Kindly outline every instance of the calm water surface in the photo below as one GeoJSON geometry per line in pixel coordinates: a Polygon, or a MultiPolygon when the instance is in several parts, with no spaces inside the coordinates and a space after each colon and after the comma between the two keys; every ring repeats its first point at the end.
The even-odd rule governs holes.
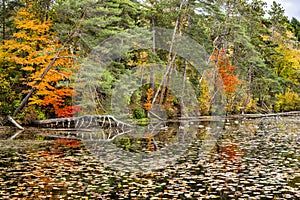
{"type": "Polygon", "coordinates": [[[265,118],[250,120],[237,120],[206,122],[196,122],[188,121],[177,123],[171,123],[153,124],[124,131],[106,130],[97,130],[93,132],[73,131],[49,131],[37,129],[30,129],[18,133],[16,129],[0,128],[0,199],[138,199],[300,199],[300,116],[293,117],[265,118]]]}

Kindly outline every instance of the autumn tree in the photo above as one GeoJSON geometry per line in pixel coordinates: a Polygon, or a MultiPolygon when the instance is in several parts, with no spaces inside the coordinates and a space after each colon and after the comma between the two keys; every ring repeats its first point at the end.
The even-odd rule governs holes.
{"type": "Polygon", "coordinates": [[[1,0],[0,3],[1,8],[0,13],[1,24],[0,25],[0,83],[1,81],[0,88],[0,113],[5,114],[10,114],[18,103],[18,99],[21,98],[18,88],[19,88],[19,81],[17,77],[18,72],[10,67],[7,62],[7,57],[11,56],[5,53],[4,47],[5,41],[10,38],[15,30],[13,23],[12,17],[13,17],[15,13],[14,11],[18,9],[22,6],[21,0],[1,0]]]}
{"type": "Polygon", "coordinates": [[[235,66],[232,65],[230,59],[229,55],[227,53],[226,49],[222,49],[218,50],[216,49],[213,54],[211,59],[212,61],[212,66],[216,66],[217,68],[218,73],[220,74],[220,79],[216,74],[216,79],[214,79],[218,82],[216,83],[217,87],[220,87],[225,90],[226,97],[227,101],[228,112],[232,112],[233,110],[233,104],[237,102],[233,101],[235,94],[238,90],[238,86],[240,86],[241,82],[235,74],[235,66]]]}
{"type": "Polygon", "coordinates": [[[35,87],[35,93],[29,100],[29,106],[39,106],[41,116],[56,116],[60,117],[69,116],[73,113],[71,106],[72,87],[70,81],[72,73],[71,69],[74,63],[71,55],[64,49],[60,55],[60,58],[56,60],[51,69],[41,81],[42,74],[53,58],[54,58],[55,54],[62,45],[56,37],[55,33],[52,29],[52,22],[48,19],[44,18],[42,21],[34,12],[36,4],[28,2],[24,8],[20,8],[13,20],[16,30],[12,39],[6,40],[3,49],[5,60],[11,72],[15,73],[9,78],[14,77],[18,80],[18,92],[25,94],[30,88],[35,87]],[[37,80],[41,84],[36,85],[37,80]]]}

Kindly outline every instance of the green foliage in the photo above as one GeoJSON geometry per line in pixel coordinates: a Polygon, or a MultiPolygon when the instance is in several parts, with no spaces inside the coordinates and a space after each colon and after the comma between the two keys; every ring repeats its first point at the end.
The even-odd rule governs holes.
{"type": "Polygon", "coordinates": [[[133,114],[133,118],[136,119],[141,119],[146,117],[146,113],[145,111],[142,107],[138,106],[134,106],[132,109],[133,114]]]}
{"type": "Polygon", "coordinates": [[[147,117],[146,115],[146,111],[145,110],[141,104],[142,104],[142,95],[140,91],[136,91],[131,95],[130,105],[132,116],[135,119],[141,119],[147,117]]]}
{"type": "Polygon", "coordinates": [[[139,4],[129,0],[116,0],[104,1],[84,0],[80,1],[74,0],[59,0],[54,6],[56,14],[55,25],[60,37],[63,39],[67,39],[68,34],[76,25],[80,24],[80,37],[78,37],[74,40],[71,48],[75,50],[78,54],[84,55],[90,51],[94,47],[100,44],[104,40],[115,34],[127,29],[136,27],[139,13],[139,4]]]}
{"type": "Polygon", "coordinates": [[[293,29],[292,31],[297,39],[297,41],[300,41],[300,23],[297,19],[293,17],[290,23],[293,28],[293,29]]]}
{"type": "Polygon", "coordinates": [[[23,0],[1,0],[0,3],[1,8],[0,15],[1,22],[0,28],[1,26],[0,33],[0,43],[3,44],[4,42],[4,40],[10,39],[14,32],[16,31],[14,26],[13,23],[13,18],[16,10],[17,10],[23,6],[23,0]]]}

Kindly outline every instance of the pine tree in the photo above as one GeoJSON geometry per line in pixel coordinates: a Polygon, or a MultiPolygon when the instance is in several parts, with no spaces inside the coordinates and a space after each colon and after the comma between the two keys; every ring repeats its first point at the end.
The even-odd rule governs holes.
{"type": "Polygon", "coordinates": [[[270,23],[271,21],[272,39],[275,40],[276,40],[276,33],[278,33],[285,36],[287,28],[287,25],[289,22],[287,18],[284,14],[285,11],[280,3],[278,3],[275,1],[273,1],[273,3],[271,6],[271,8],[268,13],[270,17],[269,16],[270,23]]]}
{"type": "Polygon", "coordinates": [[[293,28],[293,30],[292,30],[295,36],[296,37],[298,42],[300,41],[300,23],[297,19],[293,17],[290,23],[293,28]]]}
{"type": "Polygon", "coordinates": [[[80,29],[78,31],[78,35],[77,39],[73,41],[73,46],[71,48],[78,53],[85,55],[90,52],[91,49],[98,45],[104,40],[123,30],[135,28],[138,20],[139,9],[138,4],[128,0],[115,0],[103,1],[85,0],[81,1],[71,0],[60,0],[54,5],[57,16],[56,15],[55,25],[60,37],[63,39],[67,37],[69,32],[78,24],[80,25],[80,29]]]}
{"type": "MultiPolygon", "coordinates": [[[[102,1],[84,0],[86,1],[69,1],[61,0],[54,6],[57,13],[56,24],[56,28],[59,33],[59,37],[63,40],[73,28],[76,24],[79,24],[79,28],[77,32],[77,36],[72,42],[69,48],[76,54],[84,58],[92,51],[101,51],[102,46],[100,43],[127,29],[134,29],[139,20],[139,3],[136,3],[129,0],[122,1],[118,0],[102,1]]],[[[83,89],[78,86],[82,84],[77,84],[76,92],[78,93],[78,98],[86,98],[86,101],[80,101],[80,105],[83,110],[91,111],[92,110],[98,114],[109,113],[111,105],[110,99],[114,85],[116,84],[116,80],[131,67],[124,64],[129,62],[127,55],[120,55],[120,57],[116,58],[109,63],[105,70],[100,67],[98,62],[96,64],[89,58],[85,59],[79,72],[80,74],[77,80],[83,83],[82,85],[83,89]],[[96,105],[97,109],[90,108],[96,105]],[[89,95],[91,97],[85,97],[89,95]]],[[[116,52],[118,55],[120,52],[116,52]]]]}

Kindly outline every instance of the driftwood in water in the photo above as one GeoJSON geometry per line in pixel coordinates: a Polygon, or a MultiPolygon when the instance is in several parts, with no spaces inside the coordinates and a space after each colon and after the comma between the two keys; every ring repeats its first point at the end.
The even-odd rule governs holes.
{"type": "Polygon", "coordinates": [[[235,115],[229,115],[228,118],[236,119],[241,118],[255,118],[272,117],[278,117],[291,116],[300,115],[300,111],[293,111],[291,112],[274,113],[264,114],[251,114],[235,115]]]}
{"type": "Polygon", "coordinates": [[[33,125],[34,124],[41,127],[54,128],[66,128],[70,129],[71,128],[80,129],[84,129],[96,127],[117,127],[122,129],[128,127],[129,127],[133,126],[129,124],[116,119],[115,117],[108,115],[101,116],[99,115],[88,115],[86,116],[77,117],[65,118],[60,118],[43,120],[39,120],[33,121],[33,125]]]}
{"type": "Polygon", "coordinates": [[[7,117],[8,121],[9,121],[15,126],[19,129],[22,130],[24,130],[24,128],[15,121],[12,117],[8,115],[7,117]]]}
{"type": "MultiPolygon", "coordinates": [[[[102,127],[117,128],[121,129],[128,128],[132,128],[132,125],[121,121],[112,116],[108,115],[101,116],[99,115],[89,115],[85,116],[66,118],[59,118],[43,120],[39,120],[33,121],[33,124],[37,126],[49,129],[50,128],[70,131],[85,130],[90,131],[89,129],[93,128],[102,127]]],[[[199,121],[218,121],[224,119],[248,119],[253,118],[274,117],[293,116],[300,115],[300,111],[294,111],[292,112],[277,113],[267,114],[243,114],[239,115],[219,116],[209,116],[191,117],[179,118],[172,120],[167,121],[178,121],[182,120],[199,121]]],[[[20,130],[24,130],[24,128],[17,123],[11,116],[7,116],[7,120],[9,121],[20,130]]]]}
{"type": "Polygon", "coordinates": [[[224,119],[250,119],[255,118],[274,117],[278,117],[291,116],[295,116],[300,115],[300,111],[294,111],[290,112],[275,113],[265,114],[247,114],[231,115],[225,116],[227,115],[219,116],[207,116],[189,117],[184,117],[173,120],[169,120],[172,121],[184,120],[199,121],[218,121],[224,119]]]}
{"type": "MultiPolygon", "coordinates": [[[[68,130],[81,130],[88,129],[96,127],[107,127],[111,128],[114,127],[122,129],[132,127],[132,125],[121,121],[112,116],[108,115],[101,116],[97,115],[88,115],[86,116],[66,118],[59,118],[43,120],[37,120],[32,123],[38,126],[46,128],[52,128],[59,129],[57,128],[68,130]]],[[[246,114],[240,115],[218,116],[210,116],[190,117],[180,118],[173,120],[167,120],[170,121],[190,120],[193,121],[218,121],[224,119],[244,119],[270,117],[292,116],[300,115],[300,111],[295,111],[293,112],[278,113],[266,114],[246,114]]]]}

